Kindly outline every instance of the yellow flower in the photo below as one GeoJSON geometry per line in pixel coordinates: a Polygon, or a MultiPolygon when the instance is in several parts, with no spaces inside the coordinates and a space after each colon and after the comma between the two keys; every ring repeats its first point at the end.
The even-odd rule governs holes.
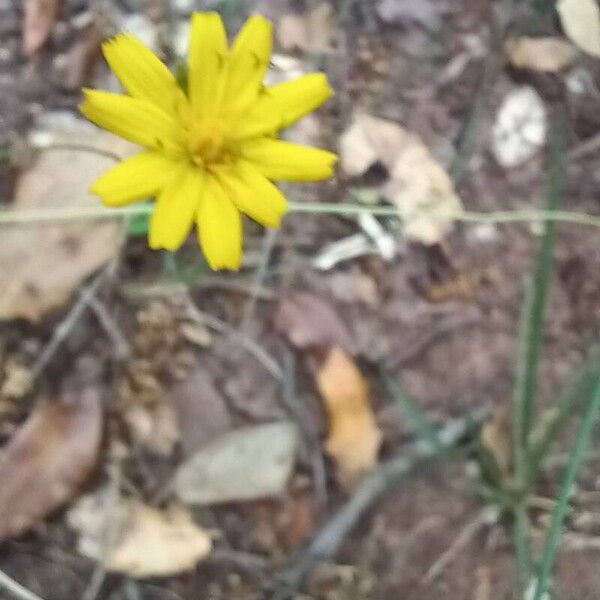
{"type": "Polygon", "coordinates": [[[121,34],[103,44],[103,55],[129,95],[86,89],[80,111],[95,124],[146,148],[143,152],[125,160],[98,179],[92,189],[109,206],[120,206],[149,197],[156,197],[149,233],[149,244],[154,249],[175,250],[183,244],[195,221],[198,230],[199,242],[211,268],[239,269],[242,257],[242,212],[267,227],[278,227],[287,207],[286,199],[272,181],[316,181],[331,177],[336,156],[324,150],[302,146],[277,139],[278,132],[317,108],[331,97],[332,91],[323,73],[311,73],[292,81],[265,88],[263,79],[269,66],[272,44],[272,23],[260,16],[253,16],[245,24],[230,49],[222,20],[217,13],[197,13],[192,16],[190,45],[187,68],[188,90],[184,91],[164,63],[133,35],[121,34]]]}

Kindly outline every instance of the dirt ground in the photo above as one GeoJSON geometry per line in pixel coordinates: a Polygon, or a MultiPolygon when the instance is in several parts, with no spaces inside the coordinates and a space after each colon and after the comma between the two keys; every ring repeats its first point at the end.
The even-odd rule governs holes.
{"type": "MultiPolygon", "coordinates": [[[[92,492],[108,481],[118,464],[121,494],[161,507],[173,500],[166,484],[186,455],[217,432],[285,418],[300,419],[310,432],[283,498],[241,501],[190,509],[195,522],[214,535],[214,552],[180,575],[147,579],[101,571],[101,586],[90,596],[90,586],[100,562],[81,556],[67,515],[76,498],[26,533],[0,544],[0,569],[43,599],[178,600],[263,598],[305,545],[355,493],[340,486],[325,448],[327,420],[315,382],[316,354],[295,346],[276,323],[281,304],[304,293],[332,310],[352,344],[352,356],[370,386],[377,425],[383,434],[380,461],[401,453],[416,436],[380,379],[381,367],[400,380],[431,421],[440,427],[478,407],[509,410],[516,355],[518,322],[524,287],[534,256],[540,230],[528,225],[459,225],[439,244],[428,247],[395,234],[399,250],[389,262],[375,252],[345,261],[324,272],[311,262],[327,245],[359,231],[354,217],[291,214],[268,248],[259,227],[246,228],[246,265],[239,274],[212,274],[197,265],[197,250],[193,239],[173,258],[148,251],[145,238],[130,236],[119,254],[117,265],[101,282],[96,294],[114,333],[96,312],[84,310],[44,367],[34,392],[0,396],[0,435],[5,443],[40,401],[89,386],[100,396],[104,418],[99,459],[81,492],[92,492]],[[180,296],[184,280],[195,308],[214,319],[192,329],[180,296]],[[284,369],[284,383],[271,373],[263,352],[284,369]],[[288,379],[293,380],[295,414],[284,400],[288,379]],[[325,470],[321,487],[315,479],[314,450],[325,470]]],[[[437,160],[450,169],[473,117],[473,106],[482,99],[471,150],[456,185],[467,210],[489,211],[543,207],[546,181],[543,151],[516,168],[501,168],[490,151],[494,117],[506,94],[520,84],[533,86],[548,107],[560,100],[569,113],[564,210],[599,213],[600,152],[581,147],[598,133],[599,62],[581,55],[571,69],[586,74],[591,91],[572,93],[565,74],[536,73],[506,65],[493,39],[501,4],[490,0],[425,1],[421,3],[332,0],[328,51],[314,50],[311,41],[277,52],[326,71],[336,95],[297,136],[333,150],[358,109],[400,124],[420,136],[437,160]],[[488,86],[481,86],[482,73],[494,54],[501,63],[488,86]]],[[[514,598],[514,560],[510,531],[502,520],[486,520],[472,452],[464,449],[418,468],[362,517],[338,553],[314,569],[295,599],[355,600],[497,600],[514,598]]],[[[82,85],[106,88],[110,79],[97,44],[126,23],[154,35],[156,45],[173,65],[178,26],[193,11],[216,7],[224,11],[233,32],[255,10],[279,23],[286,14],[307,15],[316,3],[298,1],[206,2],[145,0],[65,0],[47,42],[31,57],[22,47],[23,4],[0,0],[0,147],[12,157],[0,163],[0,201],[9,207],[20,175],[34,160],[25,148],[27,136],[43,113],[59,110],[76,111],[82,85]]],[[[539,388],[541,406],[552,406],[558,390],[600,332],[600,245],[594,228],[559,226],[555,254],[555,270],[539,388]]],[[[588,462],[569,515],[567,540],[559,558],[554,599],[599,599],[600,465],[596,456],[588,462]]],[[[16,367],[33,365],[78,301],[77,294],[36,322],[13,318],[0,323],[0,382],[6,382],[16,367]]],[[[352,187],[378,184],[386,172],[378,166],[357,181],[340,174],[331,182],[285,188],[292,201],[348,202],[352,187]]],[[[560,480],[568,438],[555,447],[557,459],[545,472],[531,514],[540,539],[560,480]]],[[[520,34],[561,35],[556,18],[536,18],[522,6],[513,25],[520,34]]]]}

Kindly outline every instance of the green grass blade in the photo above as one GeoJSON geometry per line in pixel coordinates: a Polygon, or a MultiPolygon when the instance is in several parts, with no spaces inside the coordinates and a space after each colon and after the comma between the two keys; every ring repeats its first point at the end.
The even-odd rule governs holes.
{"type": "MultiPolygon", "coordinates": [[[[555,223],[547,220],[539,249],[533,274],[528,287],[523,305],[519,335],[519,347],[516,377],[513,397],[515,422],[515,431],[517,448],[525,448],[535,412],[539,360],[541,354],[543,330],[551,280],[555,234],[555,223]]],[[[560,204],[562,194],[564,158],[564,120],[560,118],[553,130],[550,164],[550,171],[547,208],[550,211],[556,210],[560,204]]]]}
{"type": "Polygon", "coordinates": [[[560,491],[557,504],[553,512],[550,527],[544,545],[542,558],[538,572],[532,600],[541,600],[548,587],[549,578],[555,559],[570,496],[575,482],[584,461],[584,457],[589,445],[594,425],[600,409],[600,381],[598,381],[594,392],[589,403],[578,433],[575,445],[570,455],[565,474],[560,491]]]}
{"type": "MultiPolygon", "coordinates": [[[[532,277],[527,288],[522,310],[519,332],[519,345],[516,374],[513,392],[513,436],[515,460],[515,481],[517,492],[521,495],[525,493],[530,471],[528,465],[528,442],[534,416],[537,391],[538,370],[542,347],[544,323],[551,281],[555,232],[555,224],[547,220],[538,252],[532,277]]],[[[562,114],[556,118],[552,131],[550,153],[550,163],[547,202],[547,211],[556,210],[560,204],[562,193],[564,161],[565,122],[562,114]]],[[[529,524],[524,503],[525,499],[521,496],[513,508],[516,556],[520,587],[523,587],[530,573],[531,563],[529,543],[529,524]]]]}
{"type": "Polygon", "coordinates": [[[529,473],[529,489],[533,486],[538,477],[541,464],[545,458],[552,444],[568,421],[577,411],[584,401],[590,397],[600,376],[600,343],[589,350],[586,356],[562,391],[557,404],[556,411],[548,421],[536,439],[532,441],[528,459],[529,473]]]}
{"type": "Polygon", "coordinates": [[[386,389],[399,407],[402,413],[415,428],[420,438],[431,444],[434,448],[439,450],[442,445],[439,439],[438,433],[435,427],[429,420],[424,412],[418,404],[404,389],[398,380],[390,376],[385,370],[381,369],[380,375],[386,389]]]}

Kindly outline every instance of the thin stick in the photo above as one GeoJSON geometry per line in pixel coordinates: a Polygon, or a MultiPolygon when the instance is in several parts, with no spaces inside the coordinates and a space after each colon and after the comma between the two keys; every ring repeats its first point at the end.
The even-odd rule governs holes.
{"type": "Polygon", "coordinates": [[[494,509],[485,508],[475,518],[465,525],[452,543],[438,558],[427,571],[421,582],[422,586],[430,583],[439,576],[461,551],[463,551],[473,538],[485,525],[493,523],[497,521],[498,515],[494,509]]]}
{"type": "Polygon", "coordinates": [[[110,265],[98,274],[89,285],[82,290],[77,301],[70,310],[66,316],[56,328],[51,338],[48,342],[32,367],[30,373],[30,385],[33,385],[48,365],[56,352],[78,322],[83,313],[88,306],[89,301],[98,291],[112,265],[110,265]]]}
{"type": "MultiPolygon", "coordinates": [[[[98,206],[93,207],[20,210],[0,210],[0,225],[24,225],[83,220],[122,218],[152,214],[153,205],[140,204],[117,208],[98,206]]],[[[600,228],[600,215],[592,215],[585,213],[565,211],[551,211],[532,209],[483,212],[464,211],[452,216],[456,222],[487,224],[495,224],[555,222],[575,224],[600,228]]],[[[306,203],[288,202],[290,213],[329,214],[347,216],[366,214],[383,217],[400,217],[395,207],[382,205],[374,206],[355,203],[306,203]]]]}
{"type": "Polygon", "coordinates": [[[345,539],[373,506],[395,488],[400,481],[420,466],[457,446],[469,432],[481,425],[488,412],[485,408],[479,407],[465,417],[453,420],[446,424],[438,433],[439,446],[437,447],[425,440],[421,440],[404,449],[396,456],[383,463],[362,482],[345,505],[325,525],[304,550],[299,553],[291,565],[282,575],[271,594],[270,600],[286,600],[293,597],[295,592],[316,564],[330,559],[337,553],[345,539]]]}
{"type": "Polygon", "coordinates": [[[5,573],[0,570],[0,587],[2,587],[8,591],[16,598],[20,600],[43,600],[42,598],[29,590],[14,580],[5,573]]]}

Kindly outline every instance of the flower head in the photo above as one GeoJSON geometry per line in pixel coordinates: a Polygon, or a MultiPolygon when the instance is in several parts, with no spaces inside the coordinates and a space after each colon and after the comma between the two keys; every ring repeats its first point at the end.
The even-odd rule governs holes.
{"type": "Polygon", "coordinates": [[[174,250],[182,245],[195,222],[198,230],[199,242],[211,268],[238,269],[242,258],[242,212],[266,227],[277,227],[288,206],[285,197],[271,181],[316,181],[331,177],[336,156],[328,151],[303,146],[277,139],[278,132],[323,104],[333,94],[323,73],[311,73],[292,81],[266,87],[262,83],[269,65],[272,46],[272,24],[260,15],[249,18],[229,49],[221,16],[213,12],[193,14],[187,70],[187,90],[182,89],[175,77],[157,56],[130,34],[120,34],[103,45],[104,56],[126,91],[126,95],[86,89],[80,111],[95,124],[146,148],[143,152],[125,160],[98,179],[92,189],[108,206],[120,206],[150,197],[156,197],[149,233],[149,243],[152,248],[174,250]]]}

